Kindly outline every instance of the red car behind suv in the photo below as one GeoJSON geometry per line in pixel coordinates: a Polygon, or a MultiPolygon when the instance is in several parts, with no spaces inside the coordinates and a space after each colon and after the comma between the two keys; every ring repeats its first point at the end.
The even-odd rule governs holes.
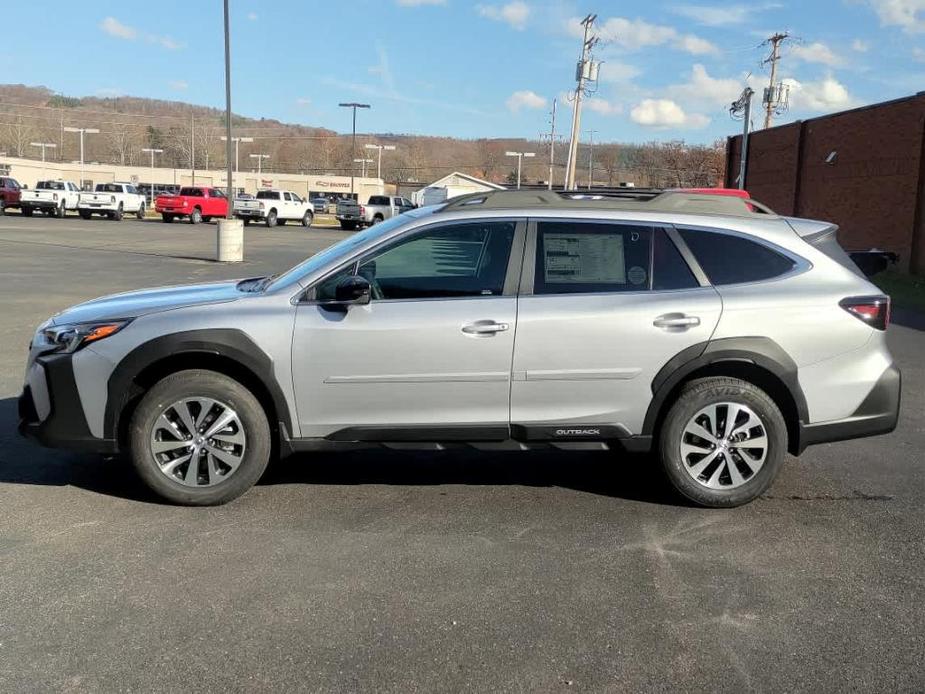
{"type": "Polygon", "coordinates": [[[165,223],[171,223],[177,218],[188,218],[193,225],[204,221],[208,222],[213,217],[223,217],[227,215],[228,203],[225,193],[217,188],[201,186],[190,186],[181,188],[177,195],[163,195],[156,197],[155,208],[165,223]]]}

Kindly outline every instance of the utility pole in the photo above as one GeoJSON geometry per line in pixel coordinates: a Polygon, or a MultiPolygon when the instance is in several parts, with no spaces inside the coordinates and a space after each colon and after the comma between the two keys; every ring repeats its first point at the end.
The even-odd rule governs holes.
{"type": "Polygon", "coordinates": [[[65,127],[64,132],[74,132],[79,133],[80,147],[80,180],[79,187],[82,191],[84,180],[84,134],[95,134],[101,132],[97,129],[93,128],[85,128],[65,127]]]}
{"type": "Polygon", "coordinates": [[[195,131],[194,114],[191,113],[191,179],[191,184],[195,186],[195,131]]]}
{"type": "Polygon", "coordinates": [[[268,154],[250,154],[249,157],[257,160],[258,166],[258,176],[262,175],[262,160],[270,158],[268,154]]]}
{"type": "Polygon", "coordinates": [[[550,138],[549,165],[548,184],[547,189],[551,191],[553,187],[554,164],[555,148],[555,130],[556,122],[557,100],[558,99],[554,98],[551,111],[551,126],[549,138],[550,138]]]}
{"type": "MultiPolygon", "coordinates": [[[[240,142],[251,143],[255,140],[251,137],[232,137],[231,140],[234,144],[234,171],[237,172],[239,168],[239,146],[240,142]]],[[[222,136],[221,140],[226,142],[227,136],[222,136]]],[[[230,155],[230,147],[228,147],[227,155],[230,155]]]]}
{"type": "Polygon", "coordinates": [[[591,51],[598,41],[598,38],[591,35],[592,27],[597,15],[589,14],[582,20],[581,24],[584,28],[584,34],[581,52],[576,71],[577,86],[574,97],[572,124],[566,173],[565,189],[570,190],[575,188],[577,164],[577,153],[580,133],[581,115],[581,99],[585,94],[588,82],[596,82],[599,64],[594,62],[591,57],[591,51]]]}
{"type": "Polygon", "coordinates": [[[597,131],[593,129],[585,131],[589,133],[589,139],[590,143],[589,148],[588,181],[588,190],[592,190],[593,178],[593,157],[594,135],[597,131]]]}
{"type": "Polygon", "coordinates": [[[771,54],[762,63],[771,65],[769,86],[765,91],[763,100],[766,111],[764,129],[770,129],[774,113],[786,98],[783,94],[783,85],[777,85],[777,65],[780,59],[780,49],[783,42],[789,38],[789,34],[785,32],[772,35],[766,42],[771,45],[771,54]]]}
{"type": "Polygon", "coordinates": [[[740,157],[740,163],[738,179],[738,187],[741,191],[745,189],[746,172],[748,159],[748,148],[751,123],[751,103],[754,92],[751,88],[746,86],[738,100],[731,105],[730,110],[730,114],[733,118],[737,118],[741,113],[743,120],[743,136],[740,157]]]}
{"type": "Polygon", "coordinates": [[[507,151],[505,154],[510,157],[516,157],[518,161],[517,176],[517,189],[520,190],[521,188],[522,162],[524,157],[530,158],[535,157],[535,153],[531,152],[519,152],[507,151]]]}
{"type": "Polygon", "coordinates": [[[363,147],[368,150],[378,150],[377,178],[381,179],[381,172],[382,152],[383,150],[392,151],[396,150],[396,146],[388,145],[367,144],[363,147]]]}
{"type": "MultiPolygon", "coordinates": [[[[348,103],[339,103],[339,107],[352,108],[352,156],[356,162],[356,112],[358,108],[363,108],[368,109],[372,107],[368,104],[353,102],[348,103]]],[[[351,196],[355,195],[355,165],[351,169],[351,196]]]]}

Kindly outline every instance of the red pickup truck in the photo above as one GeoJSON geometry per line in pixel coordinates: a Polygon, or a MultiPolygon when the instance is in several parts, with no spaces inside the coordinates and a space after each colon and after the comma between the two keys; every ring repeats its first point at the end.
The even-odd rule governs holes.
{"type": "Polygon", "coordinates": [[[191,224],[210,221],[212,217],[226,217],[228,209],[228,202],[225,193],[217,188],[201,186],[181,187],[177,195],[162,195],[157,197],[155,203],[155,210],[161,214],[163,222],[171,223],[177,218],[188,218],[191,224]]]}
{"type": "Polygon", "coordinates": [[[0,215],[4,214],[5,208],[20,208],[21,187],[19,183],[13,178],[2,176],[0,179],[0,215]]]}

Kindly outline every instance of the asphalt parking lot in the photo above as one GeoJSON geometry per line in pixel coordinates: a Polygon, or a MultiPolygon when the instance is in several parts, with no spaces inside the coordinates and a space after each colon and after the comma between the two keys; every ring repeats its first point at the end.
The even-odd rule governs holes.
{"type": "Polygon", "coordinates": [[[261,484],[232,505],[201,510],[160,505],[122,462],[39,448],[14,432],[27,343],[37,323],[78,300],[138,287],[275,273],[342,237],[339,229],[248,228],[245,264],[213,264],[215,226],[26,218],[11,213],[0,223],[0,691],[200,690],[411,691],[574,691],[655,690],[922,691],[925,686],[925,321],[904,315],[890,330],[891,347],[905,377],[900,430],[888,437],[821,446],[789,462],[769,494],[745,508],[716,512],[683,506],[664,492],[648,458],[596,453],[404,453],[376,451],[294,457],[275,465],[261,484]]]}

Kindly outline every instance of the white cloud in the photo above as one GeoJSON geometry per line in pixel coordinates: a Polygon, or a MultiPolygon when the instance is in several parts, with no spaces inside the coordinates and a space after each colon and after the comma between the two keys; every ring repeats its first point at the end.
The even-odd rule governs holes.
{"type": "Polygon", "coordinates": [[[530,14],[530,9],[528,5],[521,0],[514,0],[502,6],[488,5],[477,5],[476,10],[482,16],[495,21],[502,21],[507,23],[512,27],[518,30],[523,30],[530,14]]]}
{"type": "Polygon", "coordinates": [[[868,0],[869,4],[879,17],[882,26],[897,26],[909,33],[918,33],[925,32],[925,0],[868,0]]]}
{"type": "Polygon", "coordinates": [[[817,112],[826,112],[849,109],[862,104],[848,92],[847,88],[833,77],[829,76],[820,81],[802,82],[791,78],[783,81],[790,86],[790,101],[792,110],[805,110],[817,112]]]}
{"type": "Polygon", "coordinates": [[[819,42],[816,42],[804,45],[798,44],[793,46],[791,52],[792,56],[805,62],[823,64],[831,67],[835,67],[843,64],[843,59],[834,52],[830,47],[823,43],[819,42]]]}
{"type": "Polygon", "coordinates": [[[444,5],[446,0],[397,0],[398,6],[413,7],[428,5],[444,5]]]}
{"type": "Polygon", "coordinates": [[[920,62],[925,62],[925,49],[918,47],[912,48],[912,56],[915,61],[920,62]]]}
{"type": "Polygon", "coordinates": [[[851,49],[856,52],[865,53],[869,51],[870,47],[870,43],[861,39],[854,39],[851,45],[851,49]]]}
{"type": "Polygon", "coordinates": [[[517,113],[522,109],[537,109],[544,108],[547,104],[547,99],[530,90],[521,90],[513,93],[506,101],[507,108],[513,113],[517,113]]]}
{"type": "Polygon", "coordinates": [[[611,102],[599,97],[590,97],[583,99],[582,104],[589,110],[600,115],[609,116],[623,114],[623,108],[621,104],[611,102]]]}
{"type": "Polygon", "coordinates": [[[631,110],[630,117],[636,123],[643,126],[657,128],[704,128],[711,122],[708,117],[698,114],[688,114],[675,101],[668,99],[645,99],[631,110]]]}
{"type": "Polygon", "coordinates": [[[744,80],[732,78],[715,78],[710,75],[704,65],[696,64],[692,66],[689,80],[682,84],[673,85],[668,88],[668,95],[672,98],[688,105],[694,104],[701,108],[710,109],[727,106],[737,99],[745,85],[744,80]]]}
{"type": "Polygon", "coordinates": [[[134,40],[138,35],[136,29],[120,22],[116,19],[112,17],[106,17],[100,24],[101,30],[110,35],[119,38],[127,40],[134,40]]]}
{"type": "Polygon", "coordinates": [[[304,107],[306,106],[310,106],[312,102],[311,98],[301,97],[296,99],[296,105],[304,107]]]}
{"type": "MultiPolygon", "coordinates": [[[[652,24],[640,19],[631,20],[620,17],[614,17],[595,25],[594,32],[602,41],[628,51],[636,51],[652,47],[665,45],[695,55],[715,54],[719,52],[718,48],[707,40],[692,34],[682,34],[673,27],[669,26],[652,24]]],[[[576,37],[583,37],[583,29],[578,18],[570,18],[567,23],[567,32],[576,37]]]]}
{"type": "Polygon", "coordinates": [[[249,12],[247,15],[247,19],[251,21],[256,21],[258,18],[258,14],[255,12],[249,12]]]}
{"type": "Polygon", "coordinates": [[[715,27],[742,24],[748,21],[753,14],[780,8],[780,3],[774,2],[746,5],[741,4],[725,5],[677,5],[671,8],[671,11],[698,24],[715,27]]]}
{"type": "Polygon", "coordinates": [[[150,43],[154,43],[168,50],[178,50],[185,47],[185,44],[176,41],[168,36],[148,35],[147,39],[150,43]]]}
{"type": "Polygon", "coordinates": [[[187,81],[181,80],[173,80],[168,82],[168,86],[172,89],[178,91],[183,91],[188,89],[189,85],[187,81]]]}
{"type": "Polygon", "coordinates": [[[642,71],[635,66],[617,61],[606,61],[601,64],[599,76],[599,81],[607,83],[622,83],[631,81],[640,75],[642,71]]]}

